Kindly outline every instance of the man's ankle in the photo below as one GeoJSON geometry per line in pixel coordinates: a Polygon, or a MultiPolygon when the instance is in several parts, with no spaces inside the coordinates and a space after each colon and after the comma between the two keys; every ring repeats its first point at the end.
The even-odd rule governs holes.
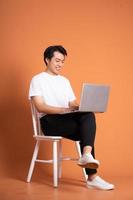
{"type": "Polygon", "coordinates": [[[83,154],[86,154],[91,153],[92,149],[92,147],[90,146],[85,146],[83,149],[83,154]]]}
{"type": "Polygon", "coordinates": [[[92,174],[88,175],[88,180],[91,181],[97,176],[96,172],[95,174],[92,174]]]}

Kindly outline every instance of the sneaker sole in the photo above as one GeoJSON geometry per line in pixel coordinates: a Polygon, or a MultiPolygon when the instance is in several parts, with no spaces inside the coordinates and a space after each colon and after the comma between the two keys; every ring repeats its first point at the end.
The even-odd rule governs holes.
{"type": "Polygon", "coordinates": [[[109,188],[105,188],[96,186],[86,185],[87,188],[91,189],[104,190],[109,191],[110,190],[114,190],[114,187],[113,186],[109,188]]]}
{"type": "Polygon", "coordinates": [[[78,163],[78,167],[79,166],[83,168],[97,169],[99,166],[97,163],[88,163],[84,164],[78,163]]]}

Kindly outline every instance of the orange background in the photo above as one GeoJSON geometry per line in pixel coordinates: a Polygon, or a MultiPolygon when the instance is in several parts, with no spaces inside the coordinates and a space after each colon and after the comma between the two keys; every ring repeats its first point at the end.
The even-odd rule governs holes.
{"type": "MultiPolygon", "coordinates": [[[[1,33],[0,64],[1,75],[0,82],[0,89],[1,93],[0,104],[1,123],[0,128],[0,149],[1,159],[0,170],[1,176],[12,176],[13,173],[20,176],[24,179],[27,174],[34,146],[34,141],[32,137],[32,131],[31,116],[29,104],[27,97],[28,95],[29,84],[32,76],[44,70],[43,56],[43,52],[46,47],[50,45],[59,44],[63,45],[68,51],[68,56],[62,74],[69,78],[79,101],[82,82],[110,84],[111,88],[110,96],[107,113],[101,114],[97,114],[97,127],[96,150],[97,159],[101,160],[101,165],[99,171],[102,174],[116,176],[129,176],[133,175],[133,163],[132,159],[133,155],[133,135],[132,120],[133,108],[132,104],[133,100],[132,90],[133,78],[133,61],[132,57],[133,43],[133,0],[90,0],[74,1],[56,0],[58,1],[34,0],[0,0],[0,6],[1,33]]],[[[71,162],[63,164],[63,170],[64,176],[80,176],[81,169],[71,162]]],[[[75,155],[74,143],[70,141],[64,141],[63,149],[64,153],[75,155]]],[[[46,169],[47,173],[52,173],[50,167],[43,167],[43,164],[37,164],[43,174],[46,169]]],[[[43,145],[40,152],[41,157],[46,154],[43,145]]],[[[47,152],[51,149],[46,144],[47,152]]]]}

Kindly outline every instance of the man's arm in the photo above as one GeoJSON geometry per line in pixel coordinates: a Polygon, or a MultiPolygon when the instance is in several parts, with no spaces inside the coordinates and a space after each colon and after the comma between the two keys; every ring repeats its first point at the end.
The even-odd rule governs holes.
{"type": "Polygon", "coordinates": [[[60,114],[64,113],[68,111],[71,111],[75,108],[71,107],[67,108],[62,107],[58,107],[50,106],[46,104],[41,96],[34,96],[31,98],[35,106],[39,113],[40,112],[50,114],[60,114]]]}

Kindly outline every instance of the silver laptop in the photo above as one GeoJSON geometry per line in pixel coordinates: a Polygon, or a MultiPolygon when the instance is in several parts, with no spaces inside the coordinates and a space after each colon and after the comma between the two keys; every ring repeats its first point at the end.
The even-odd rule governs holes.
{"type": "MultiPolygon", "coordinates": [[[[72,112],[105,112],[107,109],[108,100],[110,88],[110,86],[96,84],[92,84],[84,83],[82,88],[81,97],[79,108],[80,109],[72,112]]],[[[73,111],[69,112],[70,113],[73,111]]]]}

